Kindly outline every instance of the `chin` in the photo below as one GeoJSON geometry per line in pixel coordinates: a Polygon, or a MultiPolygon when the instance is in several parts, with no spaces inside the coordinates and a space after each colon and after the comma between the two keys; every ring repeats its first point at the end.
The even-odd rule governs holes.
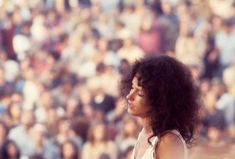
{"type": "Polygon", "coordinates": [[[133,115],[133,111],[132,110],[131,111],[129,107],[127,110],[128,114],[133,115]]]}
{"type": "Polygon", "coordinates": [[[127,113],[128,111],[128,114],[135,116],[139,116],[138,113],[137,113],[132,110],[128,108],[127,113]]]}
{"type": "Polygon", "coordinates": [[[136,117],[144,118],[148,117],[148,114],[143,112],[136,112],[131,109],[129,109],[127,110],[128,114],[129,114],[136,117]]]}

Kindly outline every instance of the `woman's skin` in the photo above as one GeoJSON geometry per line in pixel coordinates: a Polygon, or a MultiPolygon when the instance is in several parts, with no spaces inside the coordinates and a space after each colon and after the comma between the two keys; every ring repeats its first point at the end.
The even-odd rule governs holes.
{"type": "MultiPolygon", "coordinates": [[[[135,157],[137,159],[141,159],[141,158],[150,144],[148,142],[148,138],[152,135],[152,131],[150,125],[149,112],[151,111],[151,107],[148,104],[148,102],[144,91],[142,87],[138,85],[138,79],[134,76],[132,83],[132,88],[129,93],[126,97],[128,105],[127,108],[128,113],[132,115],[140,118],[141,123],[143,127],[143,135],[140,137],[138,142],[136,146],[135,157]]],[[[180,159],[184,158],[184,146],[180,138],[174,134],[170,133],[166,133],[165,135],[161,137],[159,141],[155,151],[156,157],[156,159],[180,159]]]]}

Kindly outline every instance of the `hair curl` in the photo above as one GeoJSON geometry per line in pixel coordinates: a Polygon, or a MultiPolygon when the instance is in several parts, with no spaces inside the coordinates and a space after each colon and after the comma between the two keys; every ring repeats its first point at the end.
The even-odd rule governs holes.
{"type": "Polygon", "coordinates": [[[185,65],[173,58],[168,56],[161,55],[159,56],[150,56],[136,62],[133,66],[129,74],[122,79],[121,84],[121,91],[123,96],[126,96],[129,92],[131,88],[133,78],[137,77],[138,81],[138,85],[142,86],[146,95],[148,103],[151,107],[151,110],[149,114],[151,126],[153,134],[149,139],[154,136],[158,136],[160,137],[165,134],[168,130],[172,130],[174,129],[178,130],[188,145],[190,145],[194,139],[194,134],[195,128],[198,122],[199,99],[199,95],[198,90],[194,83],[189,70],[185,65]]]}

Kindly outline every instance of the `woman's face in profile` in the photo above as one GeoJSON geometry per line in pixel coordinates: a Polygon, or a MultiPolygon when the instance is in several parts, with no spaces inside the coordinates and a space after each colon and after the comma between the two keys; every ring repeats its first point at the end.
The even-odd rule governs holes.
{"type": "Polygon", "coordinates": [[[147,103],[147,97],[142,87],[138,85],[138,81],[137,77],[134,77],[132,81],[132,87],[129,93],[126,97],[128,105],[127,108],[129,114],[140,117],[147,117],[149,112],[151,111],[150,107],[147,103]]]}

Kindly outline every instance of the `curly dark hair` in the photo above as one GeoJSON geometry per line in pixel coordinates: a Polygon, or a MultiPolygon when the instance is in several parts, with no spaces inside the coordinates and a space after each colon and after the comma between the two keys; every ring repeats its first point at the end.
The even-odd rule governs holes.
{"type": "Polygon", "coordinates": [[[188,146],[192,144],[194,140],[194,133],[196,126],[198,122],[199,101],[199,93],[197,88],[191,76],[190,70],[183,64],[172,57],[162,55],[152,56],[144,58],[134,63],[134,64],[128,75],[122,78],[121,85],[121,90],[122,96],[126,96],[129,92],[131,88],[133,78],[137,77],[138,81],[138,85],[142,87],[146,95],[148,103],[151,107],[151,111],[149,112],[151,127],[153,134],[149,139],[154,136],[163,136],[168,130],[172,130],[174,129],[178,130],[188,145],[188,146]]]}

